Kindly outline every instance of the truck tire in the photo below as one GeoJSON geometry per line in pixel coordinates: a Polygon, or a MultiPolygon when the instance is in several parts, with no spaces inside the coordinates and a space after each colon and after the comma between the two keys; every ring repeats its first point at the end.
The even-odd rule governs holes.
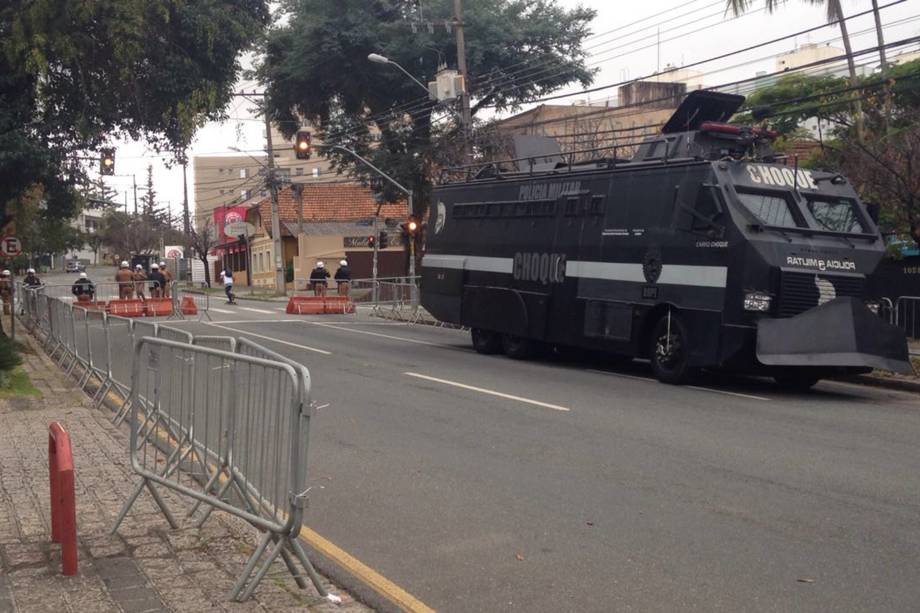
{"type": "Polygon", "coordinates": [[[497,333],[477,328],[471,328],[471,336],[473,348],[480,354],[489,355],[500,353],[502,350],[502,343],[501,336],[497,333]]]}
{"type": "Polygon", "coordinates": [[[535,342],[525,338],[506,334],[501,337],[502,348],[508,357],[519,360],[528,359],[534,356],[537,352],[537,348],[535,342]]]}
{"type": "Polygon", "coordinates": [[[686,328],[681,319],[675,314],[671,313],[670,318],[667,313],[659,319],[653,328],[649,341],[649,355],[654,376],[662,383],[678,385],[686,382],[694,375],[689,363],[689,336],[686,328]]]}

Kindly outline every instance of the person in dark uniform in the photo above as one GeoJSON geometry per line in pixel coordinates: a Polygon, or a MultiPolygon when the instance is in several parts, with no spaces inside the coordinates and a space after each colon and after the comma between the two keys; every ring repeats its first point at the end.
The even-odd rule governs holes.
{"type": "Polygon", "coordinates": [[[151,271],[147,281],[150,281],[151,291],[151,296],[154,298],[159,298],[164,297],[164,290],[166,283],[166,278],[160,270],[158,264],[155,263],[151,265],[151,271]]]}
{"type": "Polygon", "coordinates": [[[27,275],[23,281],[25,287],[31,289],[36,289],[42,286],[41,280],[37,277],[35,269],[29,268],[27,271],[27,275]]]}
{"type": "Polygon", "coordinates": [[[83,272],[79,274],[79,279],[72,285],[72,293],[76,298],[78,303],[87,303],[93,301],[95,294],[95,289],[94,285],[87,277],[87,273],[83,272]]]}
{"type": "Polygon", "coordinates": [[[327,280],[331,277],[330,273],[326,270],[323,262],[319,261],[311,272],[310,277],[310,282],[316,296],[325,296],[327,287],[327,280]]]}
{"type": "Polygon", "coordinates": [[[349,294],[351,277],[351,272],[347,260],[342,259],[339,263],[339,267],[334,276],[337,283],[337,292],[339,296],[348,296],[349,294]]]}

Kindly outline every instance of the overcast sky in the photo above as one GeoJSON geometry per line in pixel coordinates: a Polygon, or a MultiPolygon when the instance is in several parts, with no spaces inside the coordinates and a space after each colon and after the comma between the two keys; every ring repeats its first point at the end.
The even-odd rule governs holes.
{"type": "MultiPolygon", "coordinates": [[[[583,44],[591,55],[589,65],[600,69],[593,87],[612,84],[649,75],[666,65],[687,66],[702,72],[707,87],[754,76],[758,71],[773,72],[775,55],[808,43],[840,45],[839,30],[832,26],[727,58],[699,64],[704,60],[824,24],[824,10],[803,1],[791,0],[772,15],[765,13],[759,1],[748,15],[738,18],[724,13],[722,0],[657,0],[643,3],[620,0],[556,0],[566,7],[589,6],[598,12],[592,26],[593,35],[583,44]]],[[[129,209],[133,209],[132,174],[136,176],[138,185],[146,184],[146,165],[153,164],[155,187],[160,201],[180,215],[182,204],[182,167],[166,168],[163,156],[156,156],[142,143],[118,142],[116,157],[116,171],[120,176],[106,178],[106,182],[119,192],[119,202],[128,197],[129,209]]],[[[224,123],[207,125],[197,134],[190,155],[220,154],[235,155],[229,147],[252,151],[255,156],[264,146],[262,122],[250,113],[251,103],[238,97],[228,110],[230,119],[224,123]]],[[[882,12],[886,42],[920,35],[920,0],[899,2],[881,0],[882,12]]],[[[868,15],[848,21],[854,50],[876,46],[872,17],[868,15]]],[[[560,91],[576,95],[552,103],[566,104],[581,100],[597,103],[615,95],[616,87],[594,93],[580,95],[576,87],[560,91]]],[[[850,15],[871,9],[871,0],[842,0],[845,12],[850,15]]],[[[194,208],[194,177],[190,163],[188,177],[190,202],[194,208]]],[[[257,83],[247,81],[239,85],[248,91],[259,87],[257,83]]],[[[449,0],[422,0],[427,4],[449,0]]],[[[909,48],[916,51],[920,46],[914,44],[909,48]]]]}

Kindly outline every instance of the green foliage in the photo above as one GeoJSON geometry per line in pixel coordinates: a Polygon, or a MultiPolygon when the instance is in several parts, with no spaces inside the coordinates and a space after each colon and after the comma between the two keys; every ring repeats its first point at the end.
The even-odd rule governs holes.
{"type": "Polygon", "coordinates": [[[221,117],[240,69],[238,55],[255,41],[269,20],[267,0],[126,0],[99,2],[67,0],[8,0],[0,6],[0,151],[0,205],[17,205],[21,195],[33,185],[42,185],[49,215],[69,217],[79,204],[74,187],[84,174],[73,155],[92,151],[115,134],[147,139],[156,150],[182,151],[200,124],[221,117]]]}
{"type": "MultiPolygon", "coordinates": [[[[802,133],[801,126],[807,119],[818,118],[824,125],[821,147],[814,158],[804,163],[813,167],[841,172],[854,184],[863,199],[881,204],[881,226],[920,242],[920,59],[891,67],[885,78],[878,74],[861,77],[855,90],[844,77],[789,75],[748,97],[746,109],[769,109],[768,122],[781,133],[776,149],[785,150],[797,141],[813,138],[802,133]],[[861,99],[863,114],[863,138],[859,138],[852,120],[852,100],[857,97],[861,99]]],[[[751,114],[741,114],[735,120],[740,122],[752,122],[751,114]]]]}
{"type": "MultiPolygon", "coordinates": [[[[285,16],[269,34],[265,58],[257,72],[268,87],[268,113],[289,136],[299,127],[301,116],[321,127],[323,141],[350,146],[414,191],[423,206],[434,166],[458,161],[445,158],[444,152],[457,152],[457,104],[447,102],[436,114],[449,116],[445,121],[432,122],[432,108],[420,87],[395,67],[368,62],[368,53],[380,53],[398,63],[421,82],[433,80],[441,60],[456,68],[455,36],[440,26],[430,32],[420,21],[441,23],[452,20],[452,2],[420,3],[414,0],[288,0],[282,4],[285,16]]],[[[590,84],[594,73],[586,67],[582,43],[595,12],[586,8],[562,9],[552,0],[466,0],[464,20],[471,93],[478,106],[491,105],[507,109],[571,83],[590,84]],[[504,82],[504,86],[492,88],[489,81],[504,82]],[[522,76],[512,87],[505,80],[522,76]]],[[[366,179],[369,171],[345,154],[330,152],[336,167],[366,179]]],[[[393,201],[402,195],[387,185],[383,196],[393,201]]]]}
{"type": "Polygon", "coordinates": [[[85,242],[85,238],[80,231],[70,225],[69,220],[49,213],[48,206],[41,187],[34,186],[19,198],[18,203],[13,212],[16,233],[22,242],[24,255],[25,253],[31,262],[47,254],[59,253],[73,249],[79,249],[85,242]]]}
{"type": "Polygon", "coordinates": [[[108,245],[120,259],[129,259],[131,255],[142,254],[152,254],[158,252],[162,244],[182,244],[185,239],[181,232],[169,225],[162,216],[144,213],[139,215],[130,214],[119,211],[108,211],[103,217],[98,231],[98,235],[104,244],[108,245]]]}
{"type": "Polygon", "coordinates": [[[17,345],[9,337],[0,332],[0,372],[9,372],[21,364],[22,360],[17,345]]]}

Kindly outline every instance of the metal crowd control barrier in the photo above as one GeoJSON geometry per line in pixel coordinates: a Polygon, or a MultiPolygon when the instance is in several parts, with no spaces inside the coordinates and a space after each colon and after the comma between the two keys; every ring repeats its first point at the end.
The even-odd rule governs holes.
{"type": "Polygon", "coordinates": [[[145,336],[136,342],[132,380],[132,406],[130,454],[133,470],[140,478],[130,497],[126,500],[113,529],[114,534],[145,487],[169,523],[176,526],[173,515],[157,490],[162,487],[245,520],[265,533],[230,592],[231,600],[247,600],[279,555],[301,585],[295,562],[300,563],[322,596],[330,597],[297,539],[307,494],[305,464],[308,440],[308,418],[302,406],[302,378],[290,364],[145,336]],[[182,465],[191,465],[211,475],[205,484],[183,474],[182,465]],[[220,380],[220,387],[214,388],[214,379],[220,380]],[[225,496],[232,487],[233,497],[225,496]],[[209,385],[195,385],[206,380],[209,385]]]}
{"type": "Polygon", "coordinates": [[[236,351],[236,340],[234,337],[224,336],[194,336],[193,341],[193,345],[200,346],[231,352],[232,353],[236,351]]]}
{"type": "Polygon", "coordinates": [[[895,320],[895,324],[903,330],[909,338],[916,339],[920,338],[920,296],[901,296],[895,301],[893,309],[895,320]]]}

